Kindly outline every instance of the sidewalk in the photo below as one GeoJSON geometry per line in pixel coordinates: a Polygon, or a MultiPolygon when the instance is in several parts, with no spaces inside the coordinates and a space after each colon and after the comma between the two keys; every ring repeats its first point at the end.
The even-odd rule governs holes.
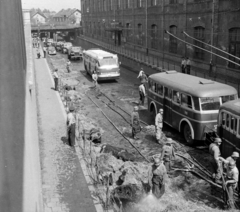
{"type": "Polygon", "coordinates": [[[42,186],[44,210],[46,212],[95,212],[96,210],[84,175],[79,162],[75,149],[67,145],[65,136],[66,132],[66,114],[62,104],[58,93],[53,88],[53,81],[45,58],[36,59],[36,52],[34,48],[36,83],[38,106],[38,124],[40,125],[39,129],[40,151],[42,178],[42,186]]]}

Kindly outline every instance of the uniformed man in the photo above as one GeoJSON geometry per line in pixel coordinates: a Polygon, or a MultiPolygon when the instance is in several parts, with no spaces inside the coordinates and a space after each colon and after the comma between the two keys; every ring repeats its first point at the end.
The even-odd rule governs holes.
{"type": "Polygon", "coordinates": [[[209,148],[209,152],[212,156],[212,158],[210,162],[212,166],[213,172],[213,177],[216,183],[220,182],[221,176],[222,164],[221,160],[219,160],[221,154],[220,151],[219,146],[221,145],[222,141],[220,138],[215,138],[214,141],[214,143],[210,144],[209,148]]]}
{"type": "Polygon", "coordinates": [[[159,144],[160,142],[160,140],[162,136],[163,120],[163,109],[161,108],[160,107],[159,112],[156,116],[155,119],[156,135],[156,139],[159,144]]]}
{"type": "Polygon", "coordinates": [[[236,162],[235,161],[231,161],[223,160],[222,161],[227,164],[227,166],[226,177],[224,177],[223,184],[223,190],[224,192],[223,199],[225,203],[225,206],[231,208],[231,209],[235,209],[234,200],[234,192],[236,189],[238,184],[239,172],[236,166],[236,162]]]}
{"type": "Polygon", "coordinates": [[[171,168],[171,161],[174,157],[175,160],[175,155],[174,150],[172,144],[172,140],[171,138],[167,138],[167,142],[163,145],[160,159],[163,160],[164,164],[166,168],[167,172],[169,172],[171,168]]]}
{"type": "Polygon", "coordinates": [[[132,135],[134,139],[139,139],[136,136],[141,130],[140,122],[139,117],[138,108],[139,107],[135,106],[131,116],[131,121],[132,131],[132,135]]]}
{"type": "Polygon", "coordinates": [[[159,199],[159,198],[163,197],[162,196],[165,192],[165,185],[167,178],[167,172],[162,160],[158,157],[157,157],[155,158],[154,159],[154,163],[150,169],[149,172],[149,184],[151,188],[151,190],[154,196],[159,199]]]}
{"type": "Polygon", "coordinates": [[[75,136],[76,120],[76,115],[74,113],[74,107],[72,106],[69,107],[69,112],[67,116],[67,127],[68,141],[70,146],[75,146],[75,136]]]}

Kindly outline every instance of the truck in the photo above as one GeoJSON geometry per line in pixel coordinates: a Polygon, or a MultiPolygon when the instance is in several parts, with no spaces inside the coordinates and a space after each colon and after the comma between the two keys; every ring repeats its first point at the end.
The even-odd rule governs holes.
{"type": "Polygon", "coordinates": [[[82,52],[82,48],[78,46],[73,46],[69,48],[68,49],[68,58],[69,60],[76,59],[82,60],[83,56],[82,52]]]}

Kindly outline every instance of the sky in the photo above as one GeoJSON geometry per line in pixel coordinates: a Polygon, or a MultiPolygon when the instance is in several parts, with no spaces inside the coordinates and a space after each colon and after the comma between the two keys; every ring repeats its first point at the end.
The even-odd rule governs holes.
{"type": "Polygon", "coordinates": [[[57,12],[61,10],[62,9],[75,8],[80,9],[80,0],[21,0],[22,2],[22,8],[25,9],[37,8],[44,9],[49,9],[49,10],[57,12]]]}

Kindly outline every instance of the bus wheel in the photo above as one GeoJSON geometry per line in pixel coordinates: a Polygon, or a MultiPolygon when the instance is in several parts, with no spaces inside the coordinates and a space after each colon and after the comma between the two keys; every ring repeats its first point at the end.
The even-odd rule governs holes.
{"type": "Polygon", "coordinates": [[[184,127],[184,132],[183,130],[184,137],[186,141],[189,145],[193,145],[194,142],[193,142],[191,130],[188,124],[185,124],[184,127]]]}

